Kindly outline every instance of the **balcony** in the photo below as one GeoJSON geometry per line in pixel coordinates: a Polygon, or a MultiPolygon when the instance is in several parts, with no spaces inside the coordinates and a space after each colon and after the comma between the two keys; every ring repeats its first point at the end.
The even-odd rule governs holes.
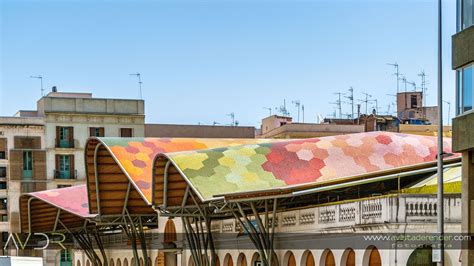
{"type": "Polygon", "coordinates": [[[55,139],[55,147],[58,148],[74,148],[75,146],[75,140],[71,140],[65,139],[67,140],[61,139],[55,139]]]}
{"type": "Polygon", "coordinates": [[[54,179],[67,180],[73,180],[77,179],[77,170],[71,171],[66,171],[54,170],[54,179]]]}
{"type": "MultiPolygon", "coordinates": [[[[376,197],[337,204],[326,205],[318,207],[278,213],[275,220],[276,224],[276,232],[293,232],[301,230],[314,230],[322,232],[335,229],[353,228],[359,226],[365,226],[403,222],[412,223],[436,224],[437,218],[437,202],[436,195],[410,195],[396,195],[376,197]]],[[[461,195],[447,195],[444,202],[445,218],[446,223],[461,223],[461,195]]],[[[224,233],[231,232],[239,232],[240,228],[240,224],[232,219],[227,220],[212,222],[212,231],[224,233]]],[[[270,224],[272,219],[270,215],[270,224]]]]}

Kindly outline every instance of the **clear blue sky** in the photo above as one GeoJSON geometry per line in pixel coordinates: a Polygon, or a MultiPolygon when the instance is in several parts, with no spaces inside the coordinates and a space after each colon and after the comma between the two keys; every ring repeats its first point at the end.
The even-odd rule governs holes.
{"type": "MultiPolygon", "coordinates": [[[[227,114],[233,111],[241,125],[259,126],[260,119],[269,113],[262,107],[277,107],[284,101],[299,100],[305,105],[305,122],[315,122],[317,114],[325,116],[334,112],[335,91],[346,92],[350,85],[354,87],[357,100],[362,98],[362,92],[367,92],[379,99],[380,111],[385,112],[392,97],[385,95],[395,93],[396,83],[392,68],[385,63],[397,61],[406,78],[420,84],[419,71],[424,70],[428,76],[428,105],[436,105],[436,58],[437,52],[436,1],[395,0],[391,1],[238,1],[213,0],[201,1],[17,1],[1,0],[1,62],[0,115],[12,115],[17,109],[34,109],[40,94],[39,81],[28,77],[32,75],[44,75],[44,87],[48,90],[55,85],[61,91],[91,92],[98,97],[138,98],[137,80],[128,74],[139,71],[142,75],[147,122],[168,123],[210,124],[214,121],[221,123],[231,123],[227,114]]],[[[454,73],[451,69],[451,36],[455,31],[455,0],[444,1],[444,88],[446,99],[452,102],[451,117],[454,113],[454,73]]],[[[289,112],[296,115],[296,108],[289,104],[289,112]]],[[[350,108],[346,104],[344,111],[349,112],[350,108]]]]}

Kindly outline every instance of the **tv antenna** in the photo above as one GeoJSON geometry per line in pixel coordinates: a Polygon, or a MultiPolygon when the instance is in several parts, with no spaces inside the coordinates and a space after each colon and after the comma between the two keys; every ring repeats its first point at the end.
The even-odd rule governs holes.
{"type": "Polygon", "coordinates": [[[396,72],[392,75],[396,75],[397,81],[397,93],[399,93],[399,79],[400,81],[399,77],[400,75],[399,70],[399,66],[397,62],[393,63],[387,63],[387,65],[391,65],[391,66],[395,67],[396,72]]]}
{"type": "Polygon", "coordinates": [[[286,106],[286,99],[284,99],[284,103],[283,106],[281,106],[278,108],[275,109],[280,112],[283,116],[290,116],[290,114],[287,109],[286,106]]]}
{"type": "Polygon", "coordinates": [[[142,97],[142,87],[141,74],[137,72],[138,73],[129,74],[132,76],[137,76],[138,80],[138,84],[140,99],[144,99],[142,97]]]}
{"type": "Polygon", "coordinates": [[[343,95],[343,93],[339,92],[337,92],[333,94],[338,95],[338,100],[337,98],[336,102],[332,102],[330,103],[336,105],[337,109],[339,113],[339,118],[342,118],[342,106],[341,95],[343,95]]]}
{"type": "Polygon", "coordinates": [[[350,94],[350,96],[343,96],[346,98],[350,101],[351,106],[352,110],[351,117],[349,118],[354,119],[354,90],[352,86],[351,86],[349,90],[350,94]]]}
{"type": "Polygon", "coordinates": [[[235,122],[235,116],[234,112],[229,113],[231,114],[227,114],[227,116],[230,116],[232,120],[232,122],[231,126],[235,126],[236,125],[235,122]]]}
{"type": "Polygon", "coordinates": [[[367,100],[370,102],[375,102],[375,109],[374,107],[375,111],[375,115],[377,115],[379,111],[378,102],[378,100],[376,99],[372,100],[367,100]]]}
{"type": "Polygon", "coordinates": [[[367,93],[363,92],[361,93],[365,96],[365,100],[358,100],[361,101],[363,103],[365,103],[365,114],[368,115],[368,103],[370,100],[368,99],[372,97],[373,96],[367,93]]]}
{"type": "Polygon", "coordinates": [[[213,126],[219,125],[221,123],[214,121],[213,122],[213,126]]]}
{"type": "Polygon", "coordinates": [[[299,100],[295,100],[291,102],[295,105],[295,106],[297,109],[297,120],[299,124],[300,121],[300,110],[301,102],[299,100]]]}
{"type": "Polygon", "coordinates": [[[421,77],[421,86],[423,101],[423,106],[426,106],[426,100],[427,92],[426,94],[427,89],[426,85],[429,83],[426,80],[426,76],[427,76],[424,71],[417,75],[421,77]]]}
{"type": "Polygon", "coordinates": [[[451,105],[450,101],[443,100],[443,103],[444,101],[447,105],[448,103],[448,127],[450,124],[450,113],[451,105]]]}
{"type": "Polygon", "coordinates": [[[416,83],[414,81],[410,82],[407,81],[406,83],[412,85],[413,87],[413,91],[416,92],[416,83]]]}
{"type": "Polygon", "coordinates": [[[272,108],[268,107],[263,107],[263,109],[265,109],[269,111],[269,116],[273,115],[272,114],[272,108]]]}
{"type": "Polygon", "coordinates": [[[43,97],[44,96],[43,81],[43,77],[40,75],[36,76],[30,76],[30,78],[32,78],[39,79],[40,81],[41,96],[43,97]]]}

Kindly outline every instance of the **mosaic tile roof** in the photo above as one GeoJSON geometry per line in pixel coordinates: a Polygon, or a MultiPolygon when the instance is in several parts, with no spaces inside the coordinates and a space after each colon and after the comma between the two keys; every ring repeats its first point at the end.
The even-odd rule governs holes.
{"type": "Polygon", "coordinates": [[[199,150],[216,148],[221,147],[227,147],[240,146],[246,144],[259,144],[278,141],[269,139],[204,139],[182,138],[99,138],[100,141],[106,145],[126,173],[139,189],[150,205],[152,196],[152,184],[153,163],[155,158],[158,154],[178,152],[179,151],[199,150]]]}
{"type": "MultiPolygon", "coordinates": [[[[379,172],[426,163],[433,163],[436,159],[437,141],[436,137],[411,135],[387,132],[368,132],[362,133],[298,140],[283,140],[230,139],[198,139],[148,138],[142,139],[106,138],[100,139],[109,149],[130,178],[140,190],[148,202],[151,203],[151,181],[154,158],[159,155],[169,158],[198,193],[202,200],[211,200],[216,195],[279,188],[332,181],[358,175],[379,172]]],[[[446,138],[444,145],[445,152],[451,152],[451,140],[446,138]]]]}
{"type": "Polygon", "coordinates": [[[80,185],[76,186],[55,189],[37,192],[28,193],[27,195],[38,199],[55,207],[76,215],[83,218],[88,218],[96,216],[89,213],[89,208],[87,194],[87,189],[86,185],[80,185]]]}

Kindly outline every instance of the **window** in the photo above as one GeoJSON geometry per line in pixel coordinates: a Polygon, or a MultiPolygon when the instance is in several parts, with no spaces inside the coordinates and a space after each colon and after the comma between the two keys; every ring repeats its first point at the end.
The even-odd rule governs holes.
{"type": "Polygon", "coordinates": [[[6,152],[4,151],[0,151],[0,159],[6,159],[6,152]]]}
{"type": "Polygon", "coordinates": [[[90,132],[90,137],[104,137],[105,133],[105,131],[103,127],[91,127],[89,128],[90,132]]]}
{"type": "Polygon", "coordinates": [[[7,189],[7,182],[5,181],[0,181],[0,189],[7,189]]]}
{"type": "Polygon", "coordinates": [[[33,160],[32,151],[23,151],[23,172],[22,177],[25,178],[32,178],[33,174],[33,160]]]}
{"type": "Polygon", "coordinates": [[[458,70],[458,74],[457,78],[458,80],[457,87],[457,95],[458,99],[457,102],[458,106],[457,108],[458,114],[461,114],[472,109],[473,107],[474,93],[473,95],[474,87],[474,66],[471,65],[462,69],[458,70]]]}
{"type": "Polygon", "coordinates": [[[461,9],[462,7],[461,20],[462,28],[460,29],[465,29],[473,25],[474,25],[474,0],[461,0],[462,2],[461,9]]]}
{"type": "Polygon", "coordinates": [[[132,128],[121,128],[120,131],[120,136],[123,137],[131,137],[133,136],[132,132],[132,128]]]}
{"type": "Polygon", "coordinates": [[[74,148],[74,140],[73,127],[56,127],[56,147],[63,148],[74,148]]]}
{"type": "Polygon", "coordinates": [[[418,107],[417,102],[417,95],[411,95],[410,98],[410,102],[411,108],[416,108],[418,107]]]}
{"type": "Polygon", "coordinates": [[[7,199],[5,198],[1,198],[0,201],[0,210],[6,210],[7,208],[7,199]]]}
{"type": "Polygon", "coordinates": [[[5,178],[6,176],[6,167],[0,167],[0,178],[5,178]]]}
{"type": "Polygon", "coordinates": [[[74,161],[74,156],[72,155],[56,155],[56,165],[55,178],[60,179],[70,179],[75,178],[74,161]]]}

